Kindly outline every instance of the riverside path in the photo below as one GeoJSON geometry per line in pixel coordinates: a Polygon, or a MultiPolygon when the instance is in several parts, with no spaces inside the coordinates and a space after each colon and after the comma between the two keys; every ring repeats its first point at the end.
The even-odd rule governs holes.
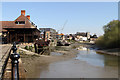
{"type": "Polygon", "coordinates": [[[4,45],[0,44],[0,79],[1,79],[4,71],[5,65],[6,67],[7,60],[10,54],[11,46],[12,45],[6,44],[4,45]]]}

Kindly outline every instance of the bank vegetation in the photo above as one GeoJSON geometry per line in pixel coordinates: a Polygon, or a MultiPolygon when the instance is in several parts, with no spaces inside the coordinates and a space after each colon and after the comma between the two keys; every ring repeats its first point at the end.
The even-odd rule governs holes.
{"type": "Polygon", "coordinates": [[[103,25],[104,35],[99,37],[96,41],[97,42],[95,42],[98,47],[105,48],[119,48],[120,42],[120,36],[119,32],[120,28],[120,21],[118,20],[114,20],[110,22],[106,25],[104,27],[103,25]]]}

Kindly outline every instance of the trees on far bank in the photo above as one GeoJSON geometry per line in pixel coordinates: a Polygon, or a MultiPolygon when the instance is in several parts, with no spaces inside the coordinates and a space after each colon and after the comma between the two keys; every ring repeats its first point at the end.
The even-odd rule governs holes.
{"type": "Polygon", "coordinates": [[[104,31],[104,35],[99,37],[96,41],[97,42],[95,42],[97,46],[105,48],[118,48],[120,44],[120,36],[119,32],[120,28],[120,21],[118,20],[114,20],[110,22],[106,25],[104,26],[103,27],[104,31]]]}

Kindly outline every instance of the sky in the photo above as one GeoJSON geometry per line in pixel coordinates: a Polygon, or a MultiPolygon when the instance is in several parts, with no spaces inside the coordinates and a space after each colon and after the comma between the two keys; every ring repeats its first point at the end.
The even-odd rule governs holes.
{"type": "Polygon", "coordinates": [[[16,19],[16,18],[20,16],[21,12],[21,10],[26,10],[26,15],[30,15],[31,21],[33,21],[38,27],[39,28],[53,28],[57,30],[57,31],[60,30],[59,32],[61,33],[68,34],[72,33],[73,34],[77,32],[89,32],[92,34],[96,34],[99,36],[104,34],[103,30],[103,26],[107,24],[108,23],[113,20],[117,20],[118,18],[118,3],[116,2],[2,2],[2,20],[5,21],[12,21],[16,19]],[[67,22],[65,26],[63,25],[65,24],[66,20],[67,22]],[[63,27],[64,26],[63,30],[61,30],[63,27]]]}
{"type": "Polygon", "coordinates": [[[119,0],[1,0],[1,2],[119,2],[119,0]]]}

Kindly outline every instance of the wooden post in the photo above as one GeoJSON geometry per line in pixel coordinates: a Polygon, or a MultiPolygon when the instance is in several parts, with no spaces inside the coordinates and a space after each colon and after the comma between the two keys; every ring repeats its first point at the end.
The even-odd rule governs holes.
{"type": "Polygon", "coordinates": [[[7,43],[9,43],[9,38],[10,40],[9,35],[9,31],[7,34],[7,43]]]}
{"type": "Polygon", "coordinates": [[[25,41],[25,32],[24,34],[24,43],[25,41]]]}
{"type": "Polygon", "coordinates": [[[35,53],[37,53],[37,49],[36,42],[34,45],[35,49],[35,53]]]}
{"type": "Polygon", "coordinates": [[[12,37],[11,39],[11,34],[9,32],[9,38],[11,40],[9,40],[11,44],[12,39],[11,41],[12,37]]]}
{"type": "Polygon", "coordinates": [[[17,33],[15,33],[15,41],[19,41],[17,39],[17,33]]]}

